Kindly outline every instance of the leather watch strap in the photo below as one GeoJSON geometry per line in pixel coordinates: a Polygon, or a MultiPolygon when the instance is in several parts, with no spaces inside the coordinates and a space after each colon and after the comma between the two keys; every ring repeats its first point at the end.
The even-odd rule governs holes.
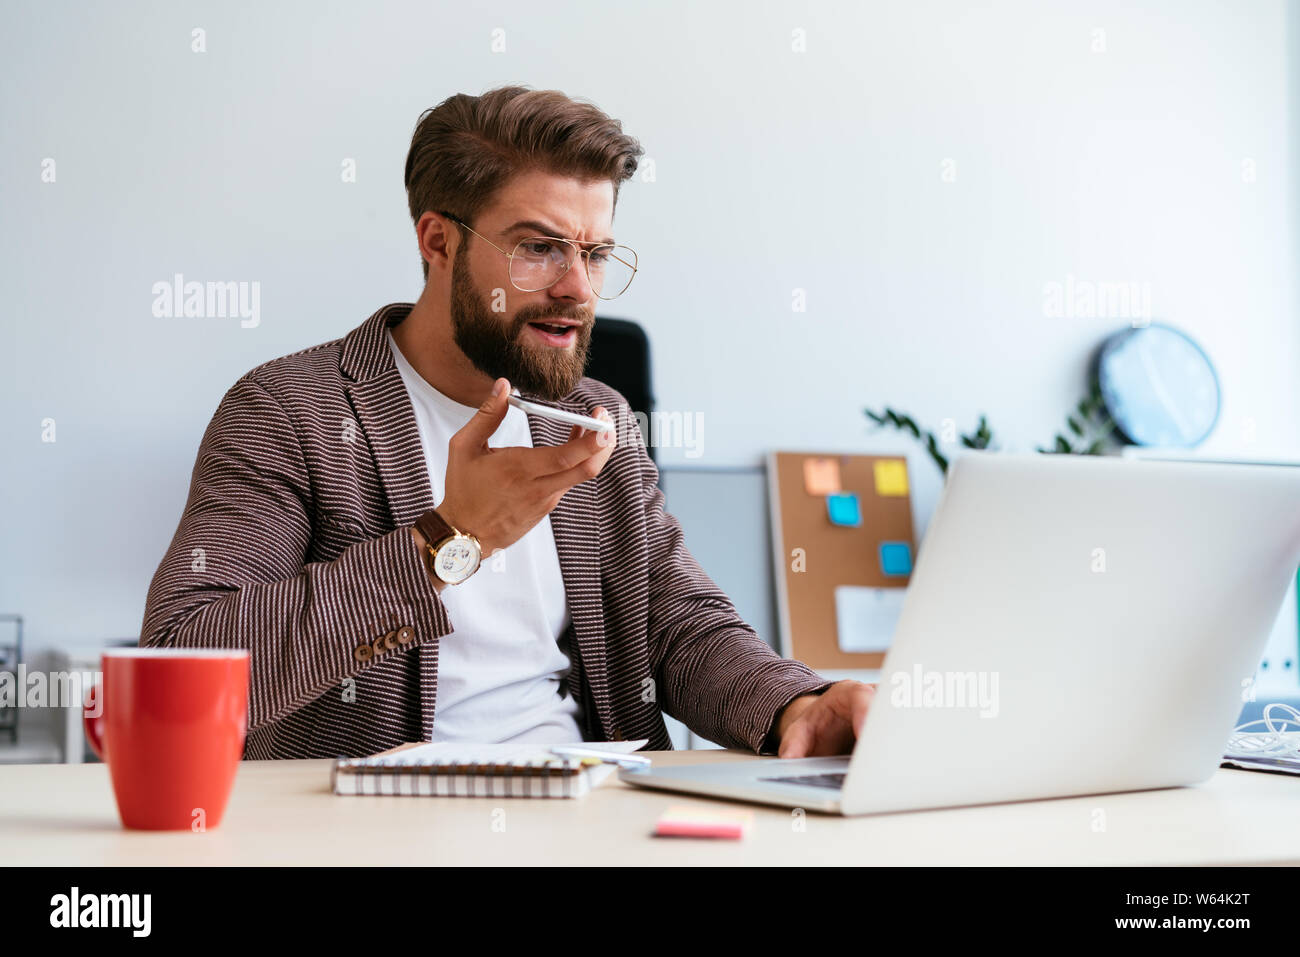
{"type": "Polygon", "coordinates": [[[429,510],[421,515],[415,523],[415,527],[420,531],[431,548],[436,548],[438,544],[455,533],[454,529],[440,516],[436,510],[429,510]]]}

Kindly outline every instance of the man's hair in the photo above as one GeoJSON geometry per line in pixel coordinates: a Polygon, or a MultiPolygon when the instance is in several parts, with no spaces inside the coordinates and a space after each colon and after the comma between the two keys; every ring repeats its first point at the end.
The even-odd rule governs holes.
{"type": "MultiPolygon", "coordinates": [[[[411,216],[416,224],[425,212],[448,212],[470,223],[512,176],[534,169],[587,181],[606,179],[612,181],[616,206],[620,184],[634,175],[643,149],[636,139],[622,132],[622,125],[589,102],[575,100],[556,90],[531,90],[522,86],[506,86],[475,96],[456,94],[420,115],[405,165],[405,182],[411,216]]],[[[428,265],[422,258],[422,267],[427,280],[428,265]]]]}

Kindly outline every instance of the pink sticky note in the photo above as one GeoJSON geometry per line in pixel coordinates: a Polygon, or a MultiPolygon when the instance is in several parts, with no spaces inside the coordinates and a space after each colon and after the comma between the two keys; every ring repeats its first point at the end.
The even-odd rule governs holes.
{"type": "Polygon", "coordinates": [[[734,839],[742,839],[751,827],[754,815],[752,811],[736,809],[715,809],[686,806],[672,806],[658,820],[655,831],[656,836],[734,839]]]}

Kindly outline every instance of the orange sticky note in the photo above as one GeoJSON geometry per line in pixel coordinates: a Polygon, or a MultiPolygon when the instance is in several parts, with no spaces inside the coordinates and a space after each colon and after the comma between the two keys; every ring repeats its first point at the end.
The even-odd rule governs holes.
{"type": "Polygon", "coordinates": [[[826,457],[810,457],[803,460],[805,488],[810,495],[828,495],[841,491],[841,478],[838,459],[826,457]]]}
{"type": "Polygon", "coordinates": [[[874,476],[876,493],[881,496],[904,496],[908,494],[909,488],[906,461],[902,459],[885,459],[874,462],[874,476]]]}

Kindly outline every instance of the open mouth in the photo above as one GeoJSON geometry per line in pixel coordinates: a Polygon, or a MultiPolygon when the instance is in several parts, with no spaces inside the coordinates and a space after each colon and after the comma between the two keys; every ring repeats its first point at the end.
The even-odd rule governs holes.
{"type": "Polygon", "coordinates": [[[532,322],[527,325],[538,333],[540,337],[549,344],[562,346],[567,345],[576,339],[577,326],[568,326],[544,322],[532,322]]]}

